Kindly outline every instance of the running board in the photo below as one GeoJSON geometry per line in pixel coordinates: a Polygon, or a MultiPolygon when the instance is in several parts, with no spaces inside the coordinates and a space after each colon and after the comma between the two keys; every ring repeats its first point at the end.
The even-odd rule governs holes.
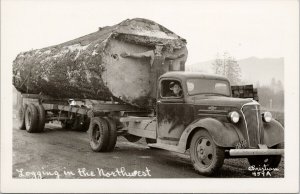
{"type": "Polygon", "coordinates": [[[185,149],[184,151],[179,148],[178,146],[166,144],[158,143],[154,143],[156,144],[148,144],[149,147],[157,148],[161,149],[175,152],[180,153],[185,153],[185,149]]]}

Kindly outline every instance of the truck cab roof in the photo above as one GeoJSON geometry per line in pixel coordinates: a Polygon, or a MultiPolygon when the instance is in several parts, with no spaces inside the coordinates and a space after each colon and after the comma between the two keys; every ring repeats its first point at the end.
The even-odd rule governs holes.
{"type": "Polygon", "coordinates": [[[185,80],[189,78],[195,78],[212,79],[219,80],[230,81],[225,77],[213,74],[206,74],[197,72],[193,72],[177,71],[170,71],[172,72],[168,72],[162,75],[159,79],[166,78],[178,78],[182,80],[185,80]]]}

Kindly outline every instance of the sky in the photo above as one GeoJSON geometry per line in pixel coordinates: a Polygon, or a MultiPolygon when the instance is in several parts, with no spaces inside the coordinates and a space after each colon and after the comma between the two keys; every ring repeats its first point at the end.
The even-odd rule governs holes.
{"type": "Polygon", "coordinates": [[[285,29],[291,18],[290,8],[295,6],[295,1],[283,0],[264,1],[252,0],[241,1],[235,0],[228,1],[214,0],[210,1],[198,0],[138,0],[129,0],[123,1],[113,0],[109,1],[99,0],[51,0],[3,0],[1,8],[1,24],[2,50],[5,63],[11,64],[19,52],[46,47],[64,42],[97,31],[98,27],[114,25],[128,18],[146,18],[161,24],[187,40],[187,46],[189,53],[187,64],[192,64],[208,60],[214,59],[218,53],[227,52],[237,59],[247,58],[253,56],[264,58],[269,57],[275,58],[284,57],[284,42],[286,38],[285,29]]]}

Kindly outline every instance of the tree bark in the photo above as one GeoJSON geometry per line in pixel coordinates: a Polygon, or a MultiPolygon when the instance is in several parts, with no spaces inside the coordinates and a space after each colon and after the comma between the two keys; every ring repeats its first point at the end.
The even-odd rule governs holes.
{"type": "MultiPolygon", "coordinates": [[[[149,86],[148,82],[155,83],[150,75],[152,71],[149,60],[135,59],[131,59],[123,58],[121,54],[125,51],[143,50],[144,51],[149,50],[149,44],[154,49],[156,42],[162,42],[171,46],[176,47],[177,51],[181,49],[187,54],[184,40],[173,33],[172,37],[178,37],[168,40],[163,38],[151,37],[136,35],[132,32],[127,34],[124,40],[116,34],[120,33],[124,36],[124,31],[128,30],[130,26],[139,25],[139,30],[143,27],[148,30],[153,28],[154,23],[147,23],[146,20],[135,19],[122,22],[118,25],[102,28],[96,32],[62,44],[45,48],[20,53],[13,62],[13,84],[20,93],[39,94],[48,95],[57,98],[72,98],[102,100],[111,100],[112,98],[116,101],[122,102],[142,107],[146,107],[149,105],[148,101],[154,98],[151,91],[152,86],[149,86]],[[139,73],[143,74],[145,78],[144,82],[139,81],[143,79],[135,74],[139,73]],[[131,68],[131,75],[121,69],[123,68],[131,68]],[[130,78],[131,82],[126,82],[127,78],[130,78]],[[141,44],[143,41],[148,44],[145,45],[141,44]],[[120,89],[125,91],[120,92],[120,89]]],[[[154,67],[163,69],[162,73],[166,71],[164,64],[154,67]]],[[[172,52],[165,56],[172,58],[172,52]]],[[[178,54],[174,54],[174,60],[178,54]]],[[[159,32],[160,37],[162,32],[159,32]]]]}

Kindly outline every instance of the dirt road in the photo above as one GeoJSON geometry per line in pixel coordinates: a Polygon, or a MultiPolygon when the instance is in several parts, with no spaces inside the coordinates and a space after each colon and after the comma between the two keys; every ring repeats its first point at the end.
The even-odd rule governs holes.
{"type": "MultiPolygon", "coordinates": [[[[95,153],[90,148],[87,133],[71,131],[61,128],[57,125],[46,125],[45,133],[31,134],[13,127],[13,177],[18,178],[134,178],[204,178],[195,172],[190,162],[189,156],[156,149],[150,149],[142,139],[136,143],[131,143],[122,137],[119,137],[114,152],[106,153],[95,153]]],[[[246,159],[227,159],[219,173],[214,177],[246,177],[244,178],[254,177],[252,173],[248,170],[249,166],[246,159]]],[[[271,177],[284,177],[283,160],[277,172],[271,172],[271,177]]],[[[270,177],[268,174],[264,177],[270,177]]]]}

